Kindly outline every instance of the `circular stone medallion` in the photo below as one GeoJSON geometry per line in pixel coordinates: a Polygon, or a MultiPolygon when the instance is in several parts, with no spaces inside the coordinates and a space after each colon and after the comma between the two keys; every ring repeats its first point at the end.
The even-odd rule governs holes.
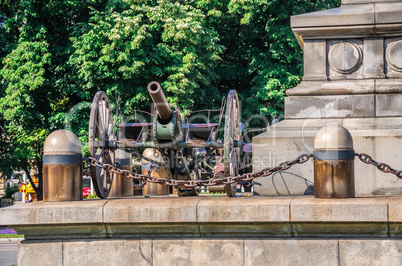
{"type": "Polygon", "coordinates": [[[354,43],[350,42],[341,42],[332,46],[329,52],[329,63],[332,69],[339,73],[343,74],[347,74],[351,73],[357,69],[361,65],[362,61],[362,52],[359,46],[354,43]]]}
{"type": "Polygon", "coordinates": [[[401,72],[402,72],[402,39],[392,41],[387,47],[386,52],[386,59],[389,66],[396,71],[401,72]]]}

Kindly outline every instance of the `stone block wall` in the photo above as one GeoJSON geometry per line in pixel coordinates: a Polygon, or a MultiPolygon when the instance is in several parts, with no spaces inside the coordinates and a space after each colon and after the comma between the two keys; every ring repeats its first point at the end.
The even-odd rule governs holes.
{"type": "Polygon", "coordinates": [[[204,265],[402,265],[402,197],[391,197],[340,199],[316,199],[310,196],[286,197],[255,197],[227,198],[194,197],[190,198],[161,197],[102,200],[89,200],[74,202],[39,202],[14,206],[0,209],[0,224],[6,224],[25,236],[25,240],[20,243],[18,249],[18,265],[204,265]]]}
{"type": "Polygon", "coordinates": [[[280,265],[332,265],[336,266],[341,265],[379,265],[396,266],[402,264],[402,244],[401,239],[370,238],[366,239],[343,239],[335,238],[331,239],[315,238],[300,239],[296,238],[283,239],[261,238],[239,238],[207,239],[113,239],[107,240],[101,239],[40,241],[26,240],[20,243],[18,249],[18,265],[105,265],[225,265],[229,266],[280,265]]]}

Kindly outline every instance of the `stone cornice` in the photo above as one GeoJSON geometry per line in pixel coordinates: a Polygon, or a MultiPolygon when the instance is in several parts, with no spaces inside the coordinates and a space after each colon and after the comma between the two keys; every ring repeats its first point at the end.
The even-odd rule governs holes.
{"type": "Polygon", "coordinates": [[[341,38],[373,37],[373,35],[385,37],[391,37],[402,33],[402,2],[398,2],[388,2],[361,4],[351,4],[343,5],[338,8],[293,16],[291,18],[291,25],[293,32],[303,48],[304,40],[314,38],[322,39],[341,38]]]}
{"type": "Polygon", "coordinates": [[[184,199],[171,197],[143,199],[143,198],[130,199],[98,200],[56,203],[46,202],[19,205],[0,209],[0,224],[6,224],[25,235],[26,239],[79,238],[152,237],[165,236],[178,237],[226,236],[267,236],[284,237],[307,236],[345,236],[350,237],[373,236],[402,236],[402,197],[390,198],[381,197],[371,198],[331,199],[318,199],[310,197],[260,197],[256,196],[247,198],[211,198],[201,197],[184,199]]]}

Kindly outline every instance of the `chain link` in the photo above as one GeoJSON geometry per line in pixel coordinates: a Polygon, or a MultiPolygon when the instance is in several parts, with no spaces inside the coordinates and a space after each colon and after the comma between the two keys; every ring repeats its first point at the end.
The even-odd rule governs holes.
{"type": "MultiPolygon", "coordinates": [[[[283,171],[288,169],[292,166],[296,164],[302,164],[306,162],[313,157],[313,154],[303,154],[292,161],[286,161],[281,163],[277,166],[270,168],[266,168],[258,172],[254,173],[248,173],[241,175],[233,177],[229,177],[213,179],[201,180],[176,180],[168,178],[152,177],[151,175],[152,171],[148,171],[148,175],[138,174],[127,170],[123,170],[109,164],[105,164],[98,161],[92,157],[84,158],[89,165],[101,168],[109,172],[123,175],[129,178],[135,179],[140,181],[139,184],[135,184],[135,189],[141,189],[145,185],[146,181],[153,183],[159,183],[164,185],[175,186],[184,186],[190,188],[198,186],[214,186],[226,184],[231,184],[241,182],[251,182],[255,178],[272,175],[274,173],[279,171],[283,171]]],[[[84,175],[90,175],[90,169],[84,169],[84,175]]]]}
{"type": "Polygon", "coordinates": [[[402,171],[400,170],[393,169],[392,167],[385,163],[380,163],[372,159],[372,157],[367,154],[363,153],[356,153],[355,156],[356,156],[364,163],[374,165],[379,170],[385,173],[390,173],[395,175],[399,178],[402,179],[402,171]]]}
{"type": "MultiPolygon", "coordinates": [[[[198,186],[213,186],[243,182],[251,182],[255,178],[272,175],[273,173],[286,170],[296,164],[303,164],[313,157],[313,153],[309,154],[302,154],[292,161],[285,161],[274,167],[269,167],[255,173],[248,173],[234,177],[230,177],[202,180],[176,180],[169,178],[151,177],[153,169],[152,166],[146,175],[135,173],[128,170],[124,170],[110,164],[101,163],[92,157],[84,158],[89,165],[101,168],[111,173],[119,174],[139,181],[139,183],[134,185],[134,189],[138,190],[143,188],[147,181],[151,183],[157,183],[170,186],[178,186],[192,188],[198,186]]],[[[364,153],[356,153],[355,155],[364,163],[373,165],[382,172],[394,174],[399,178],[402,179],[402,170],[397,170],[385,163],[380,163],[376,161],[370,156],[364,153]]],[[[90,169],[83,169],[83,176],[91,176],[91,172],[90,169]]]]}

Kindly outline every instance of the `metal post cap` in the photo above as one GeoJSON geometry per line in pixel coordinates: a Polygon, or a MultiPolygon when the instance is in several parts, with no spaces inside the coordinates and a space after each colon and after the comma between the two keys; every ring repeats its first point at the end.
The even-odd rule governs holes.
{"type": "Polygon", "coordinates": [[[349,131],[345,128],[337,123],[331,123],[320,129],[315,138],[314,143],[314,150],[353,150],[353,140],[351,135],[349,131]]]}
{"type": "Polygon", "coordinates": [[[153,164],[153,162],[160,163],[164,163],[163,157],[162,157],[163,155],[159,150],[151,148],[148,148],[144,150],[143,155],[142,153],[143,158],[141,162],[144,164],[145,163],[149,163],[153,164]]]}
{"type": "Polygon", "coordinates": [[[81,154],[81,143],[77,136],[73,133],[67,130],[58,130],[51,133],[47,138],[44,144],[44,155],[66,155],[81,154]]]}

